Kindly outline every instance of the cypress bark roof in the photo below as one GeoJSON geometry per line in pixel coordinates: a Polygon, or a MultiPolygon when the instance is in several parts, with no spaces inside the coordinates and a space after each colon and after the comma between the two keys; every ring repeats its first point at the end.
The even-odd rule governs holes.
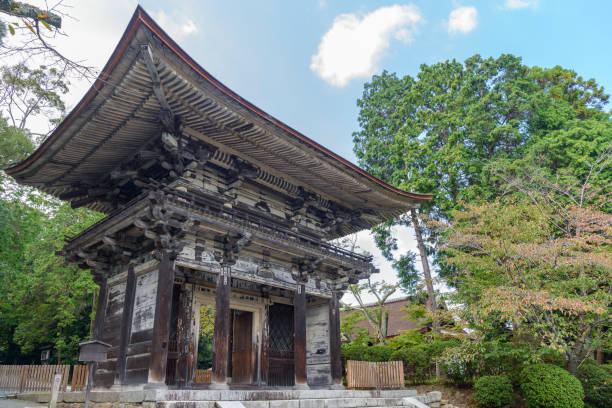
{"type": "MultiPolygon", "coordinates": [[[[334,153],[248,102],[215,79],[189,56],[138,6],[126,30],[100,76],[75,108],[30,157],[5,170],[19,182],[33,186],[53,195],[74,198],[82,185],[96,186],[103,175],[108,175],[134,158],[136,154],[161,133],[159,113],[162,108],[155,93],[155,84],[142,57],[143,45],[152,50],[162,89],[173,112],[182,118],[184,132],[189,136],[217,149],[216,158],[221,161],[230,154],[258,167],[265,182],[284,186],[285,191],[292,188],[310,191],[351,210],[366,210],[383,218],[391,218],[432,198],[428,195],[403,191],[387,184],[334,153]]],[[[101,202],[94,201],[87,206],[105,213],[112,210],[101,202]]]]}

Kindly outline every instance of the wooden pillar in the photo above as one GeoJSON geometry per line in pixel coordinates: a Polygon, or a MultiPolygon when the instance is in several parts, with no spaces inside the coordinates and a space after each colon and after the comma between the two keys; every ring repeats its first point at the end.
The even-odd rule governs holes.
{"type": "Polygon", "coordinates": [[[269,360],[270,347],[269,338],[269,305],[265,304],[262,329],[261,359],[260,360],[260,385],[266,386],[268,382],[269,360]]]}
{"type": "Polygon", "coordinates": [[[298,281],[294,298],[294,359],[295,381],[295,387],[298,389],[308,389],[307,380],[306,344],[306,302],[305,283],[298,281]]]}
{"type": "Polygon", "coordinates": [[[136,278],[134,268],[134,266],[131,262],[128,267],[123,309],[121,321],[119,350],[117,360],[117,366],[115,380],[115,385],[121,385],[125,383],[127,355],[127,350],[130,343],[131,332],[136,288],[136,278]]]}
{"type": "Polygon", "coordinates": [[[167,359],[169,342],[171,314],[175,272],[174,269],[174,260],[171,260],[168,250],[162,250],[158,277],[152,344],[151,359],[149,368],[148,387],[165,387],[167,359]]]}
{"type": "Polygon", "coordinates": [[[107,279],[105,275],[101,275],[94,276],[94,281],[99,285],[98,300],[96,311],[95,321],[94,328],[94,339],[98,340],[103,341],[103,336],[105,315],[107,306],[108,294],[107,279]]]}
{"type": "Polygon", "coordinates": [[[193,379],[192,374],[193,365],[196,360],[193,345],[193,341],[192,337],[194,336],[192,324],[193,316],[192,304],[193,296],[193,284],[186,284],[181,287],[179,298],[179,304],[177,324],[178,342],[178,356],[176,377],[179,388],[183,388],[191,383],[193,379]]]}
{"type": "Polygon", "coordinates": [[[216,300],[213,355],[212,380],[211,387],[219,389],[227,388],[227,376],[228,362],[230,357],[229,342],[231,318],[230,308],[231,266],[227,265],[222,265],[217,279],[216,290],[216,300]]]}
{"type": "Polygon", "coordinates": [[[342,380],[341,344],[340,313],[339,306],[341,294],[336,290],[332,290],[332,296],[329,302],[329,332],[330,354],[332,388],[343,389],[342,380]]]}
{"type": "MultiPolygon", "coordinates": [[[[107,309],[108,293],[107,278],[105,272],[98,274],[94,274],[94,282],[99,285],[98,298],[94,327],[93,339],[103,341],[104,325],[106,310],[107,309]]],[[[91,388],[96,388],[96,376],[98,365],[95,361],[90,366],[88,377],[91,378],[91,388]]]]}

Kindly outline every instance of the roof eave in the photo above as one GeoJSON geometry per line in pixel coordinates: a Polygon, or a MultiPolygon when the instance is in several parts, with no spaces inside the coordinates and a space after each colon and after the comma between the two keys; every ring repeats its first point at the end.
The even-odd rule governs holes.
{"type": "Polygon", "coordinates": [[[110,75],[141,25],[145,26],[156,36],[189,67],[221,92],[242,106],[278,128],[288,133],[301,142],[343,167],[387,192],[395,195],[397,200],[403,201],[423,203],[432,199],[434,195],[409,192],[397,188],[386,183],[304,135],[286,124],[263,111],[228,88],[211,75],[189,56],[139,5],[136,9],[125,31],[101,74],[85,95],[65,119],[33,153],[22,161],[3,170],[8,174],[17,178],[20,173],[36,162],[79,114],[83,111],[104,85],[106,80],[110,75]]]}

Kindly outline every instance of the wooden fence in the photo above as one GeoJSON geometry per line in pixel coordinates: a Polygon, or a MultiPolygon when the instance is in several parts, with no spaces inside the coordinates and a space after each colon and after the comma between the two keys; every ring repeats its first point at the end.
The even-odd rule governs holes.
{"type": "Polygon", "coordinates": [[[404,373],[402,361],[382,362],[375,362],[355,361],[349,360],[346,365],[348,389],[398,389],[404,387],[404,373]]]}
{"type": "Polygon", "coordinates": [[[88,372],[88,365],[75,365],[73,369],[72,376],[71,387],[71,391],[81,391],[85,388],[87,380],[88,372]]]}
{"type": "Polygon", "coordinates": [[[195,382],[198,383],[211,383],[212,377],[212,371],[210,370],[204,370],[198,369],[197,371],[196,369],[195,382]]]}
{"type": "Polygon", "coordinates": [[[66,390],[70,371],[70,365],[0,365],[0,390],[17,392],[40,391],[50,391],[52,387],[55,372],[62,372],[62,381],[60,387],[61,392],[66,390]]]}

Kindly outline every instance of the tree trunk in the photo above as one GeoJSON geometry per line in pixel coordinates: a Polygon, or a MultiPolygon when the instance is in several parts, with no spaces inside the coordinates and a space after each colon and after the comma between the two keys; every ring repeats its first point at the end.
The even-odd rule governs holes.
{"type": "MultiPolygon", "coordinates": [[[[410,214],[414,229],[424,274],[428,297],[427,306],[428,311],[431,313],[432,319],[432,329],[435,335],[439,329],[438,325],[438,321],[436,313],[436,305],[435,294],[426,249],[423,240],[419,220],[415,209],[411,209],[410,214]]],[[[440,378],[440,369],[439,364],[436,360],[435,367],[436,378],[440,378]]]]}
{"type": "Polygon", "coordinates": [[[419,221],[415,210],[411,208],[410,212],[417,242],[422,265],[428,296],[428,300],[427,305],[428,311],[434,314],[436,309],[436,304],[432,278],[427,255],[421,232],[419,221]]]}

